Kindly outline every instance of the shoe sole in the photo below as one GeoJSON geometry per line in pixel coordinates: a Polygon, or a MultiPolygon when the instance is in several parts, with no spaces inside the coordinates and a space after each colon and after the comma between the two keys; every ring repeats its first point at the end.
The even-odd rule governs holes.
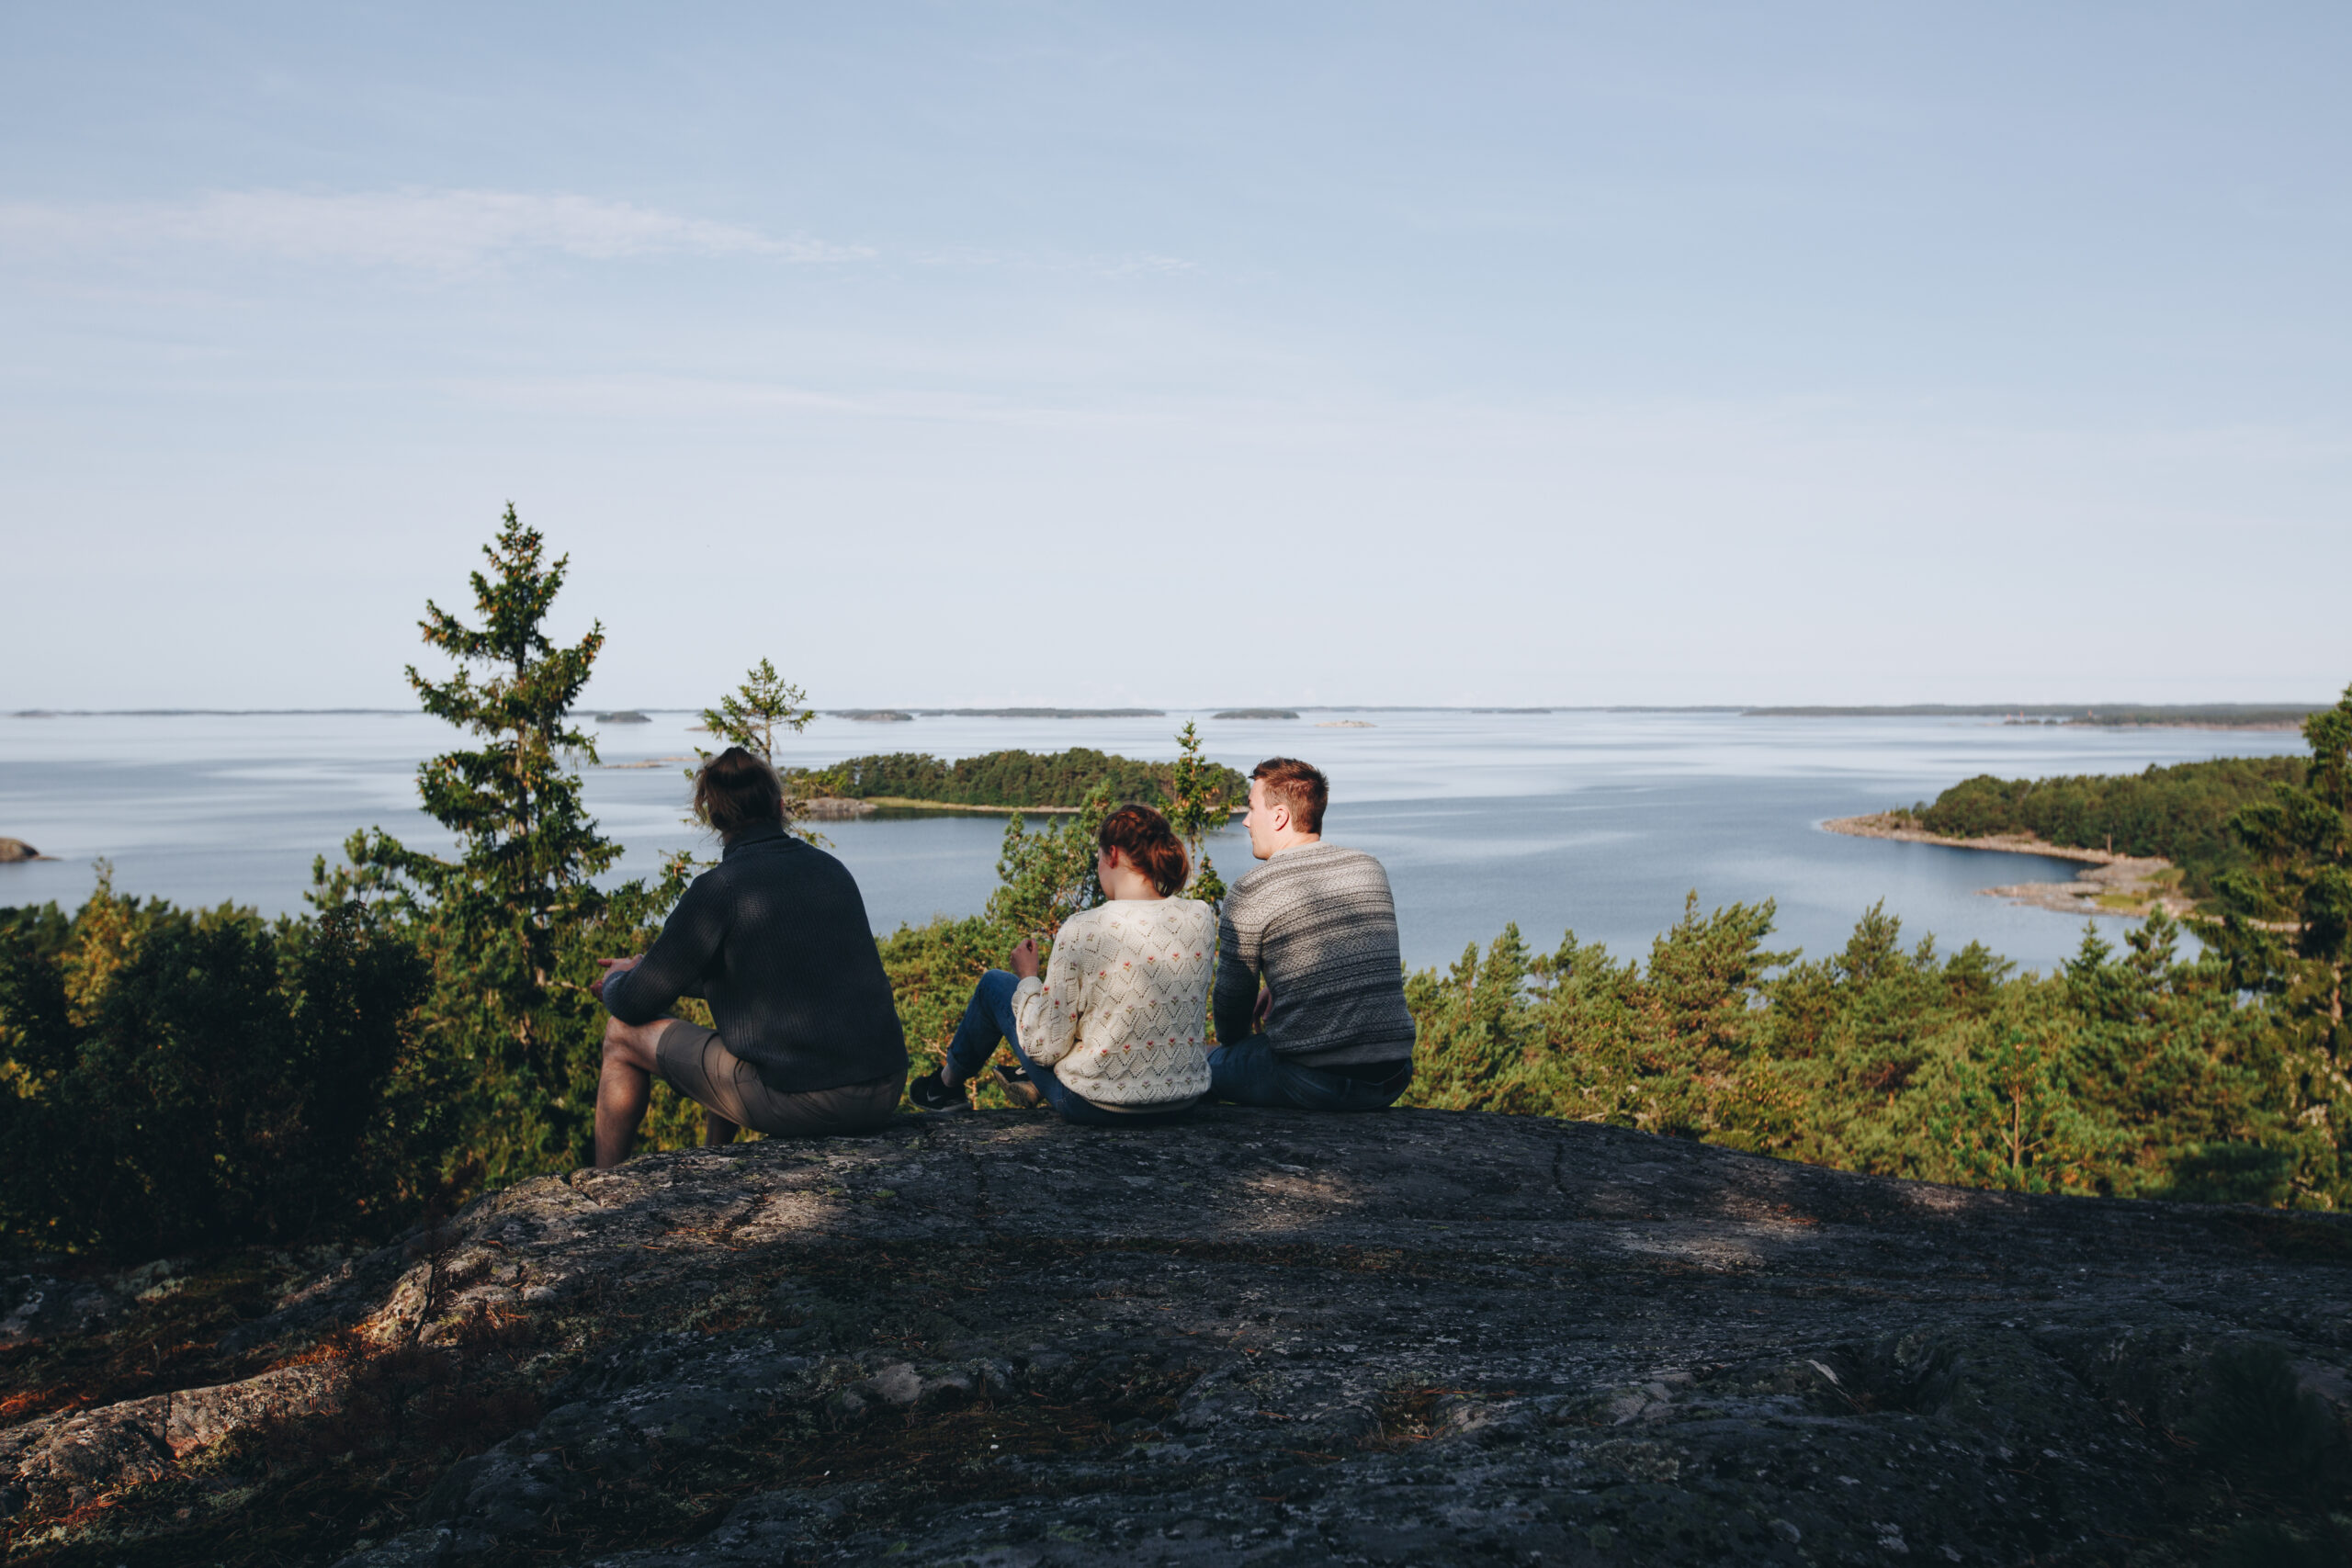
{"type": "Polygon", "coordinates": [[[991,1072],[1006,1094],[1022,1108],[1035,1110],[1044,1105],[1044,1097],[1034,1082],[1012,1077],[1004,1069],[997,1068],[991,1072]]]}

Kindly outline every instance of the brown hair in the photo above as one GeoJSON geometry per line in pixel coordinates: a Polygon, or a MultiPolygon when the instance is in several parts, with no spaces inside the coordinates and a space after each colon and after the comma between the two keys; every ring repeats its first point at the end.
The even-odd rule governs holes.
{"type": "Polygon", "coordinates": [[[1306,833],[1319,835],[1329,798],[1329,781],[1323,773],[1310,763],[1293,758],[1274,757],[1261,762],[1253,771],[1250,778],[1264,784],[1266,794],[1286,804],[1298,829],[1306,833]]]}
{"type": "Polygon", "coordinates": [[[781,782],[771,765],[741,747],[730,747],[705,761],[695,776],[692,802],[695,816],[727,840],[747,827],[780,819],[783,794],[781,782]]]}
{"type": "Polygon", "coordinates": [[[1175,895],[1185,884],[1190,874],[1189,857],[1163,814],[1149,806],[1131,803],[1121,807],[1105,818],[1098,830],[1098,845],[1104,851],[1118,850],[1130,863],[1148,877],[1163,897],[1175,895]]]}

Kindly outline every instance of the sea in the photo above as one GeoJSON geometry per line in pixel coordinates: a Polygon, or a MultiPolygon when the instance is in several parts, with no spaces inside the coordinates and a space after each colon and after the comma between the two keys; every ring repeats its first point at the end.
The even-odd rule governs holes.
{"type": "MultiPolygon", "coordinates": [[[[2080,947],[2086,921],[1984,895],[1992,886],[2072,877],[2065,861],[1831,835],[1823,821],[1927,800],[1962,778],[2120,773],[2209,757],[2301,751],[2294,732],[2062,727],[1980,717],[1765,716],[1729,711],[1302,711],[1299,719],[1216,719],[1209,710],[1115,719],[928,716],[893,723],[822,716],[778,747],[780,761],[812,766],[876,751],[918,751],[952,759],[1000,750],[1090,747],[1137,758],[1171,759],[1180,725],[1197,722],[1208,756],[1245,772],[1268,755],[1299,755],[1325,769],[1333,789],[1325,838],[1376,854],[1392,878],[1408,964],[1444,966],[1513,923],[1534,949],[1551,950],[1567,933],[1637,958],[1686,908],[1773,901],[1776,945],[1817,957],[1843,946],[1860,915],[1878,905],[1946,952],[1977,941],[2027,969],[2049,970],[2080,947]]],[[[0,716],[0,829],[54,858],[0,865],[0,905],[81,904],[104,861],[118,890],[192,906],[246,905],[269,915],[300,912],[316,858],[334,862],[353,830],[379,827],[416,848],[447,851],[451,839],[416,808],[419,761],[462,741],[457,731],[419,713],[227,713],[0,716]]],[[[1002,818],[940,813],[819,824],[857,879],[876,931],[980,910],[995,883],[1002,818]]],[[[649,709],[649,723],[594,723],[599,763],[582,765],[587,807],[627,852],[614,876],[650,874],[670,851],[717,849],[684,816],[695,715],[649,709]]],[[[1254,864],[1238,824],[1215,838],[1209,854],[1229,883],[1254,864]]],[[[2101,919],[2103,934],[2120,942],[2121,920],[2101,919]]]]}

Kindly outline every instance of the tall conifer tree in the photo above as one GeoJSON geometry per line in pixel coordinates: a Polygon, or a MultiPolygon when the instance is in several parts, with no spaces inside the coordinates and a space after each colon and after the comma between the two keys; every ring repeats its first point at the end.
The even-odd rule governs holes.
{"type": "Polygon", "coordinates": [[[352,870],[322,880],[327,897],[354,890],[387,893],[407,907],[436,970],[435,1021],[447,1049],[479,1074],[481,1130],[472,1144],[492,1180],[583,1163],[589,1154],[603,1011],[587,989],[597,954],[633,952],[648,922],[683,889],[684,860],[674,860],[653,887],[636,880],[606,892],[594,883],[624,852],[585,812],[573,759],[596,761],[595,743],[567,716],[604,644],[600,623],[570,647],[552,641],[544,624],[567,574],[568,556],[548,560],[542,535],[522,524],[510,503],[495,541],[482,550],[491,570],[470,573],[478,625],[429,603],[421,626],[426,643],[459,664],[448,680],[431,681],[412,665],[405,673],[427,712],[481,739],[478,748],[449,751],[421,763],[417,779],[424,810],[458,836],[454,860],[413,851],[379,830],[351,840],[352,870]]]}
{"type": "Polygon", "coordinates": [[[2298,1201],[2335,1207],[2352,1196],[2343,1145],[2352,1134],[2352,1023],[2347,1023],[2347,982],[2352,980],[2352,686],[2334,707],[2310,716],[2301,728],[2312,752],[2303,784],[2275,784],[2270,798],[2241,808],[2230,825],[2253,863],[2220,878],[2221,917],[2196,924],[2199,938],[2225,959],[2235,986],[2264,997],[2279,1027],[2293,1082],[2290,1089],[2303,1146],[2296,1183],[2298,1201]]]}

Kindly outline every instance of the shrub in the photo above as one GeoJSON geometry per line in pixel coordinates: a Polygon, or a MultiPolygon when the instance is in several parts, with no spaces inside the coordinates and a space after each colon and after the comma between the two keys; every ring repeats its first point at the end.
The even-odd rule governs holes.
{"type": "Polygon", "coordinates": [[[430,979],[422,958],[358,904],[344,904],[312,921],[266,924],[249,912],[225,908],[196,916],[118,897],[102,883],[65,944],[45,950],[37,931],[0,929],[0,1036],[11,1069],[0,1092],[0,1217],[12,1247],[146,1257],[212,1245],[381,1233],[423,1205],[447,1147],[435,1092],[414,1048],[413,1014],[430,979]]]}

